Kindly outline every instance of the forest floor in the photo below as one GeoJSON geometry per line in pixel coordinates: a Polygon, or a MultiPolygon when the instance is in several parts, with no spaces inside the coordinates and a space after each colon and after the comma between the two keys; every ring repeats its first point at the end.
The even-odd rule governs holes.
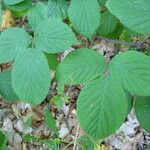
{"type": "MultiPolygon", "coordinates": [[[[8,150],[35,150],[39,149],[42,150],[46,150],[49,148],[45,144],[34,140],[30,142],[25,141],[24,135],[33,135],[42,139],[47,139],[54,138],[54,134],[48,127],[44,120],[44,115],[43,110],[44,106],[48,104],[50,101],[45,101],[41,104],[37,106],[32,106],[28,104],[21,102],[6,102],[4,99],[0,98],[0,126],[3,130],[7,136],[8,140],[8,150]],[[27,123],[26,122],[32,115],[32,121],[27,123]]],[[[78,86],[66,86],[64,94],[69,97],[69,101],[63,104],[62,108],[58,109],[52,105],[51,108],[54,118],[55,116],[57,129],[61,140],[61,145],[60,150],[80,150],[80,146],[77,144],[77,140],[82,136],[83,136],[83,132],[81,128],[77,119],[76,110],[76,101],[82,87],[78,86]]],[[[146,150],[146,143],[150,143],[150,135],[143,130],[140,126],[134,114],[134,110],[132,110],[126,119],[126,120],[118,130],[112,135],[105,139],[101,142],[102,146],[94,150],[97,150],[129,150],[146,150]]],[[[105,56],[108,59],[114,56],[115,50],[114,44],[110,44],[103,40],[99,41],[95,41],[92,48],[95,49],[105,56]]],[[[75,48],[71,48],[64,53],[58,57],[62,59],[71,51],[75,48]]],[[[55,95],[56,84],[55,81],[52,85],[50,92],[55,95]]],[[[1,65],[4,70],[10,67],[9,64],[1,65]]],[[[120,50],[126,51],[127,47],[125,47],[120,50]]]]}

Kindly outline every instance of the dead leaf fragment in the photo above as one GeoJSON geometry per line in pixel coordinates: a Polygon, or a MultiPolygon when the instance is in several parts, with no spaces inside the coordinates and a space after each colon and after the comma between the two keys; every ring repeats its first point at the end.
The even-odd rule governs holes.
{"type": "Polygon", "coordinates": [[[12,27],[15,25],[15,21],[11,13],[11,11],[7,10],[5,10],[4,12],[3,10],[2,21],[0,28],[0,32],[1,31],[7,28],[12,27]]]}

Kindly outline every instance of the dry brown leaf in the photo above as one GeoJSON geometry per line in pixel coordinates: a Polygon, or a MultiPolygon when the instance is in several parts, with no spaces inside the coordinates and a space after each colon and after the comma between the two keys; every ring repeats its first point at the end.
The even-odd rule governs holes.
{"type": "Polygon", "coordinates": [[[11,13],[11,11],[7,10],[6,9],[3,13],[2,18],[2,22],[0,27],[0,31],[1,31],[7,28],[12,27],[15,25],[15,21],[11,13]]]}

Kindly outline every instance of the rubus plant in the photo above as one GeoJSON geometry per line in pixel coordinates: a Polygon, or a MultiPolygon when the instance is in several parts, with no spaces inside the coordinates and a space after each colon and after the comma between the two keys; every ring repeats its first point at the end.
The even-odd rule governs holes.
{"type": "MultiPolygon", "coordinates": [[[[89,0],[50,0],[43,2],[34,3],[33,6],[31,1],[19,0],[3,0],[3,7],[13,11],[19,17],[20,15],[27,16],[28,24],[22,27],[12,27],[1,32],[0,39],[0,63],[4,63],[13,62],[12,70],[4,71],[0,73],[0,93],[2,97],[8,100],[21,100],[35,105],[41,103],[48,93],[51,81],[50,76],[50,69],[55,70],[55,76],[53,80],[62,85],[75,84],[82,84],[83,88],[80,93],[77,103],[77,115],[81,126],[87,135],[97,140],[105,138],[116,131],[125,120],[132,107],[134,107],[137,118],[142,126],[146,131],[150,132],[150,83],[150,58],[142,52],[138,52],[132,47],[128,51],[118,53],[112,60],[107,60],[98,52],[88,47],[83,47],[72,52],[62,61],[58,64],[55,54],[63,52],[71,46],[78,44],[77,35],[85,36],[91,44],[94,36],[111,41],[109,38],[118,39],[122,33],[121,37],[125,37],[126,33],[131,34],[150,35],[150,1],[146,0],[89,0]],[[135,102],[133,106],[131,100],[134,95],[135,102]]],[[[142,46],[138,43],[120,42],[120,44],[127,44],[130,46],[142,46]]],[[[2,16],[2,9],[0,13],[2,16]]]]}

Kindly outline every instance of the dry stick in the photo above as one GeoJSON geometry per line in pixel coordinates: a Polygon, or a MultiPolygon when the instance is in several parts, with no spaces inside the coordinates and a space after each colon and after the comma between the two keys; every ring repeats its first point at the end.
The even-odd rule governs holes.
{"type": "Polygon", "coordinates": [[[79,131],[79,124],[78,122],[76,134],[73,147],[73,150],[75,150],[77,141],[77,139],[79,131]]]}
{"type": "Polygon", "coordinates": [[[144,42],[127,42],[116,40],[104,38],[105,37],[96,36],[95,39],[103,40],[107,42],[108,43],[118,44],[127,45],[133,47],[131,46],[136,47],[143,48],[144,46],[144,42]]]}

